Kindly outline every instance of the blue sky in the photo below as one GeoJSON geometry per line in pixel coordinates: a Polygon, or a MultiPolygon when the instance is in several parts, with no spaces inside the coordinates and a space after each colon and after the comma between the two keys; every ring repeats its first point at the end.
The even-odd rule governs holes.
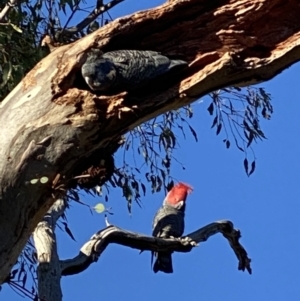
{"type": "MultiPolygon", "coordinates": [[[[192,106],[195,113],[190,123],[198,132],[199,143],[195,142],[191,135],[187,135],[187,139],[180,139],[180,147],[176,152],[176,157],[186,166],[184,171],[179,165],[173,164],[172,173],[175,178],[190,183],[194,188],[194,192],[188,197],[185,234],[218,219],[230,219],[242,233],[241,241],[252,259],[253,275],[237,271],[237,260],[227,241],[219,234],[212,237],[190,253],[173,255],[174,274],[154,274],[150,267],[150,254],[145,252],[140,255],[139,251],[116,245],[110,245],[95,264],[82,274],[62,278],[62,285],[64,300],[103,300],[107,301],[124,300],[138,301],[167,300],[180,301],[184,298],[190,301],[204,300],[209,301],[241,300],[245,301],[286,300],[300,300],[300,280],[299,273],[300,261],[299,212],[300,144],[297,139],[300,135],[299,119],[300,103],[299,81],[300,64],[296,64],[269,82],[261,84],[272,95],[274,111],[271,121],[262,122],[262,127],[268,139],[254,146],[257,159],[257,167],[255,173],[248,179],[243,168],[243,154],[232,146],[228,151],[224,146],[222,133],[218,136],[210,128],[212,120],[207,111],[209,101],[197,102],[192,106]]],[[[148,194],[142,198],[142,209],[134,204],[132,215],[128,214],[126,203],[119,190],[110,193],[109,206],[113,207],[114,214],[110,219],[111,223],[129,230],[150,234],[152,219],[164,197],[164,193],[148,194]]],[[[75,256],[82,245],[96,232],[104,227],[103,215],[92,214],[84,207],[73,203],[68,215],[70,227],[77,241],[73,242],[66,234],[58,230],[59,252],[62,259],[75,256]]],[[[127,0],[110,13],[115,18],[147,7],[148,1],[127,0]]],[[[5,285],[1,294],[2,300],[23,300],[5,285]]],[[[92,205],[104,200],[83,196],[83,200],[92,205]]],[[[151,1],[153,7],[163,1],[151,1]]]]}

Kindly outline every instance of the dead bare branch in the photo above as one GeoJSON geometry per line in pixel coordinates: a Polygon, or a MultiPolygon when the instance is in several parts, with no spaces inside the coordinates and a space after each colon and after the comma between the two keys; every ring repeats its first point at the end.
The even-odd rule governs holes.
{"type": "Polygon", "coordinates": [[[206,241],[211,236],[221,232],[227,240],[234,251],[239,261],[238,269],[243,271],[247,270],[251,274],[252,272],[250,264],[251,260],[248,256],[246,251],[239,241],[241,236],[239,230],[234,229],[232,222],[224,220],[209,224],[179,239],[175,238],[166,239],[153,237],[122,229],[118,227],[111,225],[93,235],[89,241],[84,244],[79,253],[75,258],[61,261],[61,275],[65,276],[80,273],[86,269],[94,262],[96,262],[108,245],[114,243],[135,249],[146,251],[157,251],[190,252],[198,243],[206,241]]]}

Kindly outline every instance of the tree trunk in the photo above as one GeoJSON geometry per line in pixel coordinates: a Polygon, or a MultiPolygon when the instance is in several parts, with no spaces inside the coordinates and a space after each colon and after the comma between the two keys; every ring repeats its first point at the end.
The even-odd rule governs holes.
{"type": "Polygon", "coordinates": [[[154,9],[140,12],[117,20],[75,43],[56,49],[32,69],[21,83],[13,90],[0,106],[1,141],[0,154],[0,283],[5,280],[29,237],[38,223],[56,199],[62,197],[65,191],[76,184],[74,178],[93,165],[99,166],[102,171],[100,182],[106,181],[113,169],[113,161],[112,156],[122,142],[122,135],[144,122],[165,112],[188,104],[211,91],[227,86],[246,85],[269,79],[300,59],[300,8],[298,0],[174,0],[154,9]],[[80,74],[80,70],[86,51],[89,47],[98,47],[105,51],[124,49],[157,50],[169,55],[179,56],[190,63],[188,69],[171,80],[167,79],[162,83],[154,83],[143,89],[143,93],[121,93],[117,95],[107,96],[93,94],[86,86],[80,74]],[[39,181],[35,184],[31,184],[33,179],[42,179],[48,181],[39,181]]]}
{"type": "Polygon", "coordinates": [[[54,301],[58,301],[62,300],[61,279],[61,266],[57,250],[57,244],[55,230],[56,223],[63,213],[66,207],[66,202],[58,198],[44,217],[41,222],[39,222],[33,234],[34,243],[37,253],[37,258],[38,264],[37,268],[38,284],[38,295],[40,300],[54,301]]]}

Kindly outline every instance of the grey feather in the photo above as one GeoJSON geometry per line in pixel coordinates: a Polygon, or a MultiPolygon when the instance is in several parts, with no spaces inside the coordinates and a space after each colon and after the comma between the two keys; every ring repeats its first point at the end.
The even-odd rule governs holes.
{"type": "Polygon", "coordinates": [[[92,49],[88,56],[86,61],[82,66],[82,76],[92,90],[101,91],[116,89],[120,89],[129,90],[137,88],[140,84],[144,83],[170,71],[171,70],[180,66],[182,67],[187,66],[187,62],[180,60],[172,60],[158,52],[153,51],[121,50],[104,53],[97,49],[92,49]]]}
{"type": "MultiPolygon", "coordinates": [[[[178,208],[164,204],[158,211],[155,216],[153,223],[153,229],[152,236],[158,237],[167,238],[171,236],[176,237],[181,237],[184,231],[184,214],[185,206],[178,208]]],[[[158,253],[154,253],[156,260],[153,266],[153,271],[155,272],[162,271],[166,273],[171,273],[173,272],[171,252],[160,252],[158,253]]],[[[151,263],[153,259],[153,253],[152,256],[151,263]]]]}

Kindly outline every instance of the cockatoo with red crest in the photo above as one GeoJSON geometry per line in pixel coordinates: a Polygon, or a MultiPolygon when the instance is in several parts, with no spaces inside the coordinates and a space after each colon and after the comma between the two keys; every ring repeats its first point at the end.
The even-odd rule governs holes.
{"type": "MultiPolygon", "coordinates": [[[[171,237],[181,237],[184,231],[184,220],[185,210],[187,195],[193,191],[192,187],[190,185],[180,182],[169,191],[163,202],[163,204],[156,214],[153,221],[153,231],[152,235],[156,237],[168,238],[171,237]]],[[[156,260],[153,266],[153,270],[156,274],[159,270],[166,273],[171,273],[173,272],[171,252],[160,252],[153,254],[156,256],[156,260]]]]}

